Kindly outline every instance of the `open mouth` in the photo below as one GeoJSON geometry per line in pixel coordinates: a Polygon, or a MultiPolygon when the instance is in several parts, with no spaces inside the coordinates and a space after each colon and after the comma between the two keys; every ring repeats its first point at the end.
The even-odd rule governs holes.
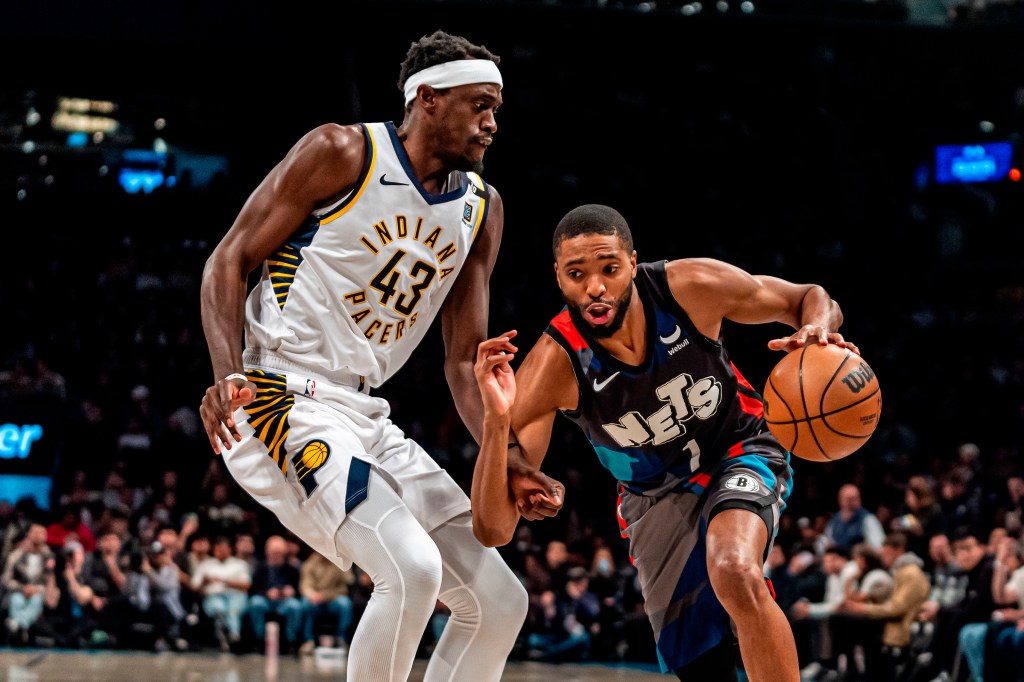
{"type": "Polygon", "coordinates": [[[590,323],[596,326],[605,324],[611,317],[613,310],[612,306],[604,303],[593,303],[585,308],[584,315],[585,319],[590,323]]]}

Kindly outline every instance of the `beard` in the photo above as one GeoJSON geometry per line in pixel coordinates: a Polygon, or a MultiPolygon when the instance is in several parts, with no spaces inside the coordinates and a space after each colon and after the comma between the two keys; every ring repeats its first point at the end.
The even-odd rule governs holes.
{"type": "MultiPolygon", "coordinates": [[[[627,313],[631,304],[633,289],[632,282],[619,298],[611,302],[603,300],[601,302],[612,306],[615,312],[610,321],[602,326],[594,326],[585,319],[582,313],[582,307],[562,294],[563,301],[566,303],[571,319],[577,327],[589,329],[590,335],[596,339],[600,339],[610,337],[622,327],[627,313]]],[[[590,301],[594,303],[599,301],[590,301]]]]}

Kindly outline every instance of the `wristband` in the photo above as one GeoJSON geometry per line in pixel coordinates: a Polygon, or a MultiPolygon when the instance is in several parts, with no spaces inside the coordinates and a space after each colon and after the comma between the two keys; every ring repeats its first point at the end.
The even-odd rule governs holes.
{"type": "Polygon", "coordinates": [[[248,381],[247,377],[243,374],[238,372],[227,375],[223,380],[229,380],[240,379],[244,381],[248,381]]]}

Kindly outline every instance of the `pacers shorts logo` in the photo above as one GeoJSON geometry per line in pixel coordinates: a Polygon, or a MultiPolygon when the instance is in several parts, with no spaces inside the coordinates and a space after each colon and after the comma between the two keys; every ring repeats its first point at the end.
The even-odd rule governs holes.
{"type": "Polygon", "coordinates": [[[296,475],[306,492],[308,498],[318,485],[315,475],[316,470],[322,467],[330,457],[330,446],[322,440],[312,440],[305,445],[299,453],[292,458],[296,475]]]}
{"type": "Polygon", "coordinates": [[[757,481],[749,475],[739,474],[741,475],[734,475],[725,482],[725,487],[728,489],[751,493],[755,493],[759,491],[760,487],[757,481]]]}

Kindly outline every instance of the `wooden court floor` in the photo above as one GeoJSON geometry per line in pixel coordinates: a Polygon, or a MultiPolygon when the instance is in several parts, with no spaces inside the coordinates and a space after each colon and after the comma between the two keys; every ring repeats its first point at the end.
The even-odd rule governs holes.
{"type": "MultiPolygon", "coordinates": [[[[0,649],[0,680],[8,682],[301,682],[327,680],[338,682],[345,680],[344,668],[336,665],[319,665],[310,657],[282,656],[275,661],[256,654],[240,656],[216,653],[199,653],[91,652],[38,649],[0,649]]],[[[659,674],[656,669],[592,664],[548,664],[533,662],[509,661],[501,682],[634,682],[675,680],[675,676],[659,674]]],[[[409,682],[422,682],[426,661],[417,659],[409,682]]]]}

